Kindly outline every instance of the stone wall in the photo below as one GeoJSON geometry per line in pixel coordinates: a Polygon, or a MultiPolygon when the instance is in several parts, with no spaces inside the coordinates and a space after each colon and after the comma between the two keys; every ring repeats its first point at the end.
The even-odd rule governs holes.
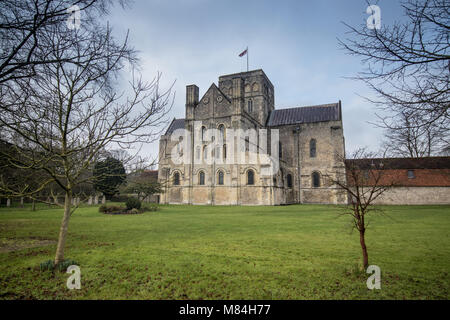
{"type": "Polygon", "coordinates": [[[279,203],[346,203],[346,197],[338,195],[338,191],[329,185],[328,180],[338,172],[343,172],[344,168],[342,160],[345,152],[344,145],[342,121],[328,121],[279,127],[280,140],[282,147],[282,157],[280,161],[283,177],[277,176],[277,180],[281,180],[282,184],[286,187],[287,175],[291,173],[293,181],[293,188],[286,188],[283,196],[284,200],[280,199],[279,203]],[[320,187],[313,187],[312,175],[316,171],[320,177],[320,187]],[[311,157],[310,152],[310,142],[313,138],[316,142],[316,153],[315,157],[311,157]]]}
{"type": "Polygon", "coordinates": [[[429,205],[450,204],[450,187],[396,187],[387,191],[378,198],[375,202],[376,204],[395,205],[429,205]]]}

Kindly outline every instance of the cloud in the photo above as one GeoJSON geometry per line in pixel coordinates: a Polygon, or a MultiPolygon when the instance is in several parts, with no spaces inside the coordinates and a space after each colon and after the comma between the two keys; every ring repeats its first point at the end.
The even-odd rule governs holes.
{"type": "MultiPolygon", "coordinates": [[[[110,17],[111,24],[118,33],[123,35],[130,28],[130,41],[140,52],[143,76],[149,80],[159,71],[163,73],[162,87],[167,87],[175,80],[176,101],[169,117],[184,118],[185,85],[196,84],[200,89],[200,95],[204,94],[212,82],[216,83],[220,75],[244,71],[246,58],[239,58],[238,54],[248,46],[249,50],[250,69],[263,69],[274,85],[276,108],[328,103],[342,100],[344,129],[348,151],[367,144],[373,149],[377,148],[383,132],[366,123],[374,120],[374,108],[357,95],[369,96],[370,92],[361,84],[343,77],[357,74],[361,66],[357,58],[345,55],[337,46],[337,37],[344,37],[346,30],[341,21],[357,24],[366,19],[364,3],[355,0],[343,2],[319,1],[311,2],[289,1],[280,3],[267,1],[222,1],[192,0],[160,1],[136,1],[130,10],[113,10],[110,17]]],[[[145,153],[156,155],[159,144],[155,143],[142,149],[145,153]]],[[[382,7],[383,12],[389,10],[387,1],[382,7]]]]}

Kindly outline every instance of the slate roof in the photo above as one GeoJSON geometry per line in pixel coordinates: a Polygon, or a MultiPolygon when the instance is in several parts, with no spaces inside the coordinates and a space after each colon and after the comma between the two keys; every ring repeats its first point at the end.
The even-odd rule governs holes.
{"type": "Polygon", "coordinates": [[[169,126],[165,134],[165,135],[172,134],[175,130],[180,129],[185,127],[185,119],[177,119],[175,117],[169,126]]]}
{"type": "Polygon", "coordinates": [[[341,112],[340,103],[333,103],[329,104],[325,104],[321,105],[300,107],[284,109],[273,110],[270,114],[267,123],[267,127],[277,126],[299,124],[304,123],[308,123],[328,121],[334,121],[341,120],[341,112]]]}
{"type": "MultiPolygon", "coordinates": [[[[341,109],[339,101],[338,103],[325,104],[321,105],[300,107],[284,109],[273,110],[268,117],[267,125],[268,127],[306,123],[341,120],[341,109]]],[[[165,134],[167,135],[172,133],[177,129],[184,128],[184,119],[177,119],[175,118],[169,126],[165,134]]]]}

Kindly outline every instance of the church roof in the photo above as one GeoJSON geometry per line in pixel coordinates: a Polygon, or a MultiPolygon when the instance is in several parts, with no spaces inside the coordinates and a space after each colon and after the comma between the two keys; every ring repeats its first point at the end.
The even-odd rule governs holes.
{"type": "MultiPolygon", "coordinates": [[[[270,114],[267,123],[267,127],[298,124],[305,123],[309,123],[329,121],[337,121],[341,120],[341,109],[339,101],[338,103],[325,104],[321,105],[299,107],[284,109],[273,110],[270,114]]],[[[176,130],[185,127],[185,119],[178,119],[174,118],[167,130],[165,134],[171,134],[176,130]]]]}
{"type": "Polygon", "coordinates": [[[328,121],[336,121],[341,120],[341,112],[340,103],[335,103],[311,106],[299,107],[284,109],[273,110],[270,114],[267,122],[267,126],[277,126],[299,124],[304,123],[308,123],[328,121]]]}
{"type": "Polygon", "coordinates": [[[172,134],[175,130],[180,129],[185,127],[185,119],[177,119],[175,117],[169,126],[165,134],[165,135],[172,134]]]}

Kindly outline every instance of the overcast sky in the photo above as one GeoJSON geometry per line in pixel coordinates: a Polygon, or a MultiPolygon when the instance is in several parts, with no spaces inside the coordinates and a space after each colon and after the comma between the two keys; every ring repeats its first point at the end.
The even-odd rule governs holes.
{"type": "MultiPolygon", "coordinates": [[[[118,37],[129,30],[131,43],[140,53],[143,77],[150,81],[158,71],[163,73],[163,87],[175,80],[176,99],[170,117],[185,118],[185,87],[192,83],[200,87],[200,98],[213,82],[217,84],[220,75],[246,71],[246,57],[239,58],[238,54],[248,46],[250,70],[262,68],[275,87],[275,105],[276,109],[336,102],[342,100],[344,130],[347,154],[359,146],[366,146],[376,151],[382,138],[382,131],[367,123],[375,120],[375,108],[359,96],[372,96],[365,84],[345,78],[354,75],[364,67],[357,57],[347,55],[338,45],[337,38],[344,39],[348,31],[343,22],[354,26],[364,24],[369,15],[365,12],[368,4],[365,0],[307,0],[285,1],[241,0],[135,0],[130,8],[124,10],[117,7],[113,9],[108,19],[118,37]]],[[[381,24],[389,24],[401,18],[402,11],[397,0],[381,0],[377,2],[381,10],[381,24]]],[[[158,143],[145,147],[144,153],[156,155],[158,143]]]]}

